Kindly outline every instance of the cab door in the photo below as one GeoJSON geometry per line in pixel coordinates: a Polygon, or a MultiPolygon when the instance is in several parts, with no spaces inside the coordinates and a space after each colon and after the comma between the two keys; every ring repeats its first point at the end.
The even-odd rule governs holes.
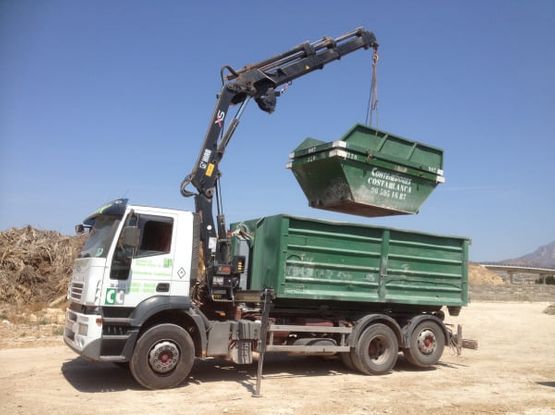
{"type": "Polygon", "coordinates": [[[135,247],[127,245],[122,231],[114,251],[110,269],[110,286],[106,289],[104,305],[117,305],[134,306],[149,297],[156,295],[169,295],[174,263],[174,252],[173,247],[176,237],[174,230],[176,219],[174,215],[156,215],[131,213],[126,222],[125,226],[138,228],[138,240],[135,247]]]}

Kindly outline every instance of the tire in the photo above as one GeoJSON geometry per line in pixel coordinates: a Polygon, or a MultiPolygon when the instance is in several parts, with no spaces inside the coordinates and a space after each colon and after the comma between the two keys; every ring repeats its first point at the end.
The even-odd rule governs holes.
{"type": "Polygon", "coordinates": [[[350,360],[353,366],[353,369],[362,373],[364,373],[364,369],[361,364],[360,360],[358,356],[356,347],[351,349],[350,356],[350,360]]]}
{"type": "Polygon", "coordinates": [[[363,373],[369,375],[379,375],[388,373],[395,365],[397,361],[399,349],[397,336],[389,326],[381,323],[376,323],[368,327],[362,334],[352,355],[354,365],[363,373]]]}
{"type": "Polygon", "coordinates": [[[133,355],[129,364],[131,373],[137,382],[144,387],[150,389],[163,389],[176,387],[188,377],[194,362],[195,352],[193,342],[188,332],[181,327],[173,324],[162,324],[153,327],[144,332],[137,342],[133,355]]]}
{"type": "Polygon", "coordinates": [[[338,353],[342,362],[345,366],[345,367],[351,371],[355,371],[357,370],[355,367],[351,358],[351,353],[349,352],[342,352],[338,353]]]}
{"type": "Polygon", "coordinates": [[[439,360],[443,353],[445,345],[445,336],[442,328],[436,321],[428,320],[418,324],[411,333],[409,341],[410,348],[404,349],[403,352],[406,359],[412,364],[418,367],[429,367],[435,365],[439,360]]]}

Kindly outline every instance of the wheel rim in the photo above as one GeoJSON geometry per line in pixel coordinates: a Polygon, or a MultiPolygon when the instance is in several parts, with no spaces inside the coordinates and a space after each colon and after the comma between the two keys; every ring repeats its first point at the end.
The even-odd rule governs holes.
{"type": "Polygon", "coordinates": [[[374,363],[379,365],[384,363],[389,357],[390,351],[390,346],[388,341],[385,336],[377,336],[372,338],[369,344],[368,349],[368,354],[370,358],[374,363]]]}
{"type": "Polygon", "coordinates": [[[164,340],[155,344],[149,352],[149,364],[153,371],[158,373],[165,374],[175,369],[179,361],[180,353],[176,344],[168,340],[164,340]]]}
{"type": "Polygon", "coordinates": [[[437,347],[437,340],[434,332],[429,329],[425,329],[418,334],[417,341],[417,346],[419,351],[424,354],[427,355],[433,354],[437,347]]]}

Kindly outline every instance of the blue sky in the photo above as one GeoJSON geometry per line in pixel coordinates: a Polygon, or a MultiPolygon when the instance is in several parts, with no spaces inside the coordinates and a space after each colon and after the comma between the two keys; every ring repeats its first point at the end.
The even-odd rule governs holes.
{"type": "Polygon", "coordinates": [[[446,183],[437,188],[416,216],[370,219],[310,209],[291,172],[285,169],[288,154],[307,136],[335,140],[356,122],[364,122],[370,81],[370,52],[357,52],[295,82],[279,101],[275,114],[269,115],[250,105],[222,163],[224,201],[228,222],[282,212],[310,216],[472,237],[472,260],[497,260],[521,255],[555,239],[555,163],[555,140],[552,123],[555,117],[555,8],[554,1],[422,2],[357,1],[333,2],[329,1],[237,2],[210,1],[199,4],[181,1],[0,1],[0,230],[27,224],[68,233],[87,214],[106,201],[125,196],[133,202],[192,210],[194,201],[180,197],[179,184],[196,159],[220,85],[219,69],[224,63],[237,67],[272,56],[307,40],[315,40],[324,35],[336,36],[362,25],[375,32],[380,44],[379,84],[380,109],[379,128],[444,149],[446,183]]]}

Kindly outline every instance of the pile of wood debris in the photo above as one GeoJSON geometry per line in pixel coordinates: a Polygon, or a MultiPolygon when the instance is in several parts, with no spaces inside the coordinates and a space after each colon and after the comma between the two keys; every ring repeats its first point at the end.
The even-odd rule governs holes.
{"type": "Polygon", "coordinates": [[[503,279],[496,273],[478,264],[469,264],[469,282],[471,286],[492,286],[503,285],[504,283],[503,279]]]}
{"type": "Polygon", "coordinates": [[[67,290],[68,282],[71,275],[72,265],[84,242],[84,237],[69,237],[54,231],[39,230],[29,226],[21,228],[13,228],[0,233],[0,303],[4,303],[17,305],[39,303],[47,303],[63,295],[67,290]]]}

